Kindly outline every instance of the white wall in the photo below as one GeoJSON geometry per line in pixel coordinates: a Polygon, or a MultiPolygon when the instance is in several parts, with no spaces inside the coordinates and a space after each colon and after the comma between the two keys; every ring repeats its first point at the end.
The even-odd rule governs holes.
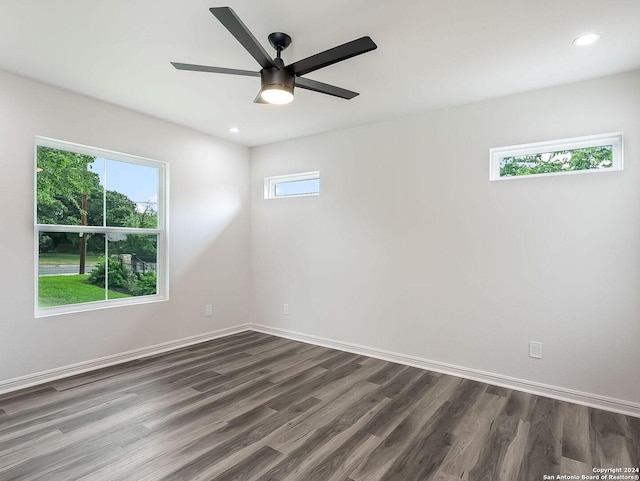
{"type": "Polygon", "coordinates": [[[640,404],[640,384],[637,379],[640,354],[640,72],[635,72],[384,122],[252,149],[251,194],[252,322],[273,327],[394,352],[640,404]],[[609,132],[625,130],[625,165],[624,172],[488,182],[488,154],[492,147],[609,132]],[[263,200],[263,177],[312,170],[321,170],[322,194],[318,197],[263,200]],[[545,358],[536,361],[528,357],[528,340],[543,341],[545,358]],[[290,315],[282,315],[282,303],[290,304],[290,315]]]}
{"type": "Polygon", "coordinates": [[[0,381],[218,330],[247,322],[249,286],[249,222],[247,181],[249,173],[249,149],[134,112],[0,71],[0,206],[1,241],[0,251],[0,381]],[[33,211],[34,135],[40,135],[169,162],[170,169],[170,301],[44,318],[34,319],[33,274],[34,270],[33,211]],[[204,304],[213,304],[214,317],[204,317],[204,304]]]}

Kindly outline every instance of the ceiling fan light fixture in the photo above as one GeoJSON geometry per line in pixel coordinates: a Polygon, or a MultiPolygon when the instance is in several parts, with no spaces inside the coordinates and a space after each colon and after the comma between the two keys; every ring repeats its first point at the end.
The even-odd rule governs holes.
{"type": "Polygon", "coordinates": [[[263,87],[261,91],[261,98],[266,102],[270,104],[281,105],[287,104],[291,102],[294,98],[292,89],[289,88],[283,85],[268,85],[263,87]]]}
{"type": "Polygon", "coordinates": [[[270,68],[261,70],[261,86],[260,97],[266,102],[271,104],[282,105],[289,103],[293,100],[293,94],[295,82],[295,78],[293,74],[284,68],[270,68]]]}

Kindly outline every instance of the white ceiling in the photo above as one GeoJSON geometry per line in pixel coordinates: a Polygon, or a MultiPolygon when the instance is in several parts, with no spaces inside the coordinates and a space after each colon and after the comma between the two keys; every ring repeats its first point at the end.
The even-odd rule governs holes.
{"type": "Polygon", "coordinates": [[[227,0],[217,4],[209,0],[3,0],[0,21],[0,68],[123,106],[243,144],[253,146],[424,111],[640,68],[640,0],[322,0],[227,0]],[[377,44],[379,49],[311,73],[307,77],[360,92],[360,96],[348,101],[297,88],[294,102],[285,106],[253,104],[260,82],[258,78],[178,71],[168,63],[174,61],[259,71],[258,65],[207,9],[213,6],[231,6],[266,49],[272,52],[266,37],[273,31],[286,31],[294,40],[283,56],[286,64],[368,34],[377,44]],[[573,47],[572,42],[579,34],[594,31],[603,35],[599,43],[587,48],[573,47]],[[237,125],[242,132],[233,135],[227,128],[237,125]]]}

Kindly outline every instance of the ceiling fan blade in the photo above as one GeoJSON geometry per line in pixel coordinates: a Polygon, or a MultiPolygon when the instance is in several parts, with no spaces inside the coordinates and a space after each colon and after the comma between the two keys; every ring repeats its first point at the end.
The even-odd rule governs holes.
{"type": "Polygon", "coordinates": [[[259,91],[255,99],[254,98],[254,103],[263,104],[269,104],[262,98],[261,93],[261,91],[259,91]]]}
{"type": "Polygon", "coordinates": [[[263,68],[276,67],[272,59],[262,46],[243,23],[231,8],[227,7],[214,7],[209,10],[223,25],[257,61],[263,68]]]}
{"type": "Polygon", "coordinates": [[[233,69],[209,66],[205,66],[199,65],[171,62],[174,67],[179,70],[198,71],[203,72],[228,74],[248,76],[256,77],[260,77],[260,73],[251,71],[237,69],[233,69]]]}
{"type": "Polygon", "coordinates": [[[376,49],[377,46],[370,37],[366,36],[360,38],[317,54],[301,60],[287,66],[288,69],[298,76],[306,74],[316,70],[350,58],[367,52],[376,49]]]}
{"type": "Polygon", "coordinates": [[[345,99],[351,99],[359,95],[359,93],[355,92],[331,85],[306,78],[296,77],[295,80],[295,86],[301,88],[317,92],[326,94],[345,99]]]}

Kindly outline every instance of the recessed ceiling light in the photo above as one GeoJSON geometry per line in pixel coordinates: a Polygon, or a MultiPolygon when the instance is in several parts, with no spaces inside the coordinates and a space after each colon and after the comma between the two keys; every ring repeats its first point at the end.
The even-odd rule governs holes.
{"type": "Polygon", "coordinates": [[[227,130],[229,130],[229,132],[234,133],[239,133],[240,131],[241,130],[237,127],[231,127],[227,130]]]}
{"type": "Polygon", "coordinates": [[[600,39],[600,35],[596,33],[589,33],[580,36],[573,41],[574,46],[581,46],[579,47],[591,45],[596,42],[600,39]]]}

